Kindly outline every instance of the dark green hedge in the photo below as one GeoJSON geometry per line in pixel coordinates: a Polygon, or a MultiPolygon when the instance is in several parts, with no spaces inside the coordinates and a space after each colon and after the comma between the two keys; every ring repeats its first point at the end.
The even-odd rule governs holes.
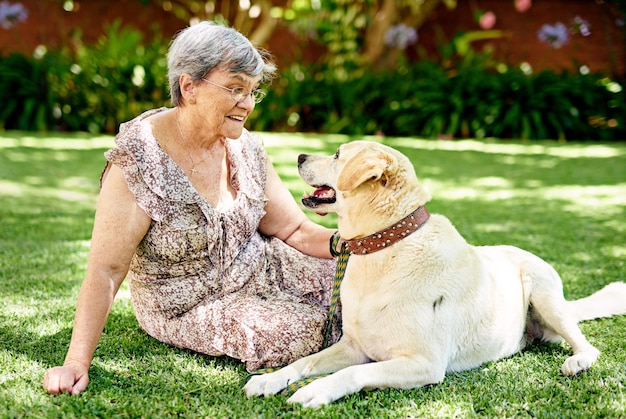
{"type": "MultiPolygon", "coordinates": [[[[357,135],[372,134],[457,138],[501,138],[626,141],[626,101],[623,86],[602,75],[544,72],[529,74],[510,68],[502,71],[468,60],[447,68],[434,61],[424,60],[400,66],[395,72],[372,73],[364,70],[359,76],[347,79],[337,76],[337,72],[323,64],[295,64],[283,70],[281,76],[269,89],[268,96],[257,108],[249,121],[252,130],[320,132],[357,135]]],[[[0,57],[0,125],[3,129],[78,131],[114,133],[121,123],[150,108],[169,105],[165,56],[168,43],[155,33],[150,42],[145,42],[140,32],[121,28],[116,22],[95,45],[82,45],[79,39],[74,40],[75,47],[56,51],[38,51],[35,58],[16,54],[0,57]]]]}
{"type": "Polygon", "coordinates": [[[626,140],[626,96],[621,85],[600,74],[586,74],[556,73],[548,71],[528,75],[517,69],[509,69],[502,73],[479,67],[451,70],[431,61],[420,61],[400,72],[371,75],[367,74],[349,81],[337,81],[331,71],[319,70],[310,66],[295,65],[283,74],[279,82],[273,86],[266,100],[258,106],[258,111],[252,123],[256,130],[274,130],[315,131],[349,134],[383,134],[393,136],[416,136],[456,138],[484,138],[488,137],[534,139],[602,140],[626,140]]]}
{"type": "Polygon", "coordinates": [[[0,58],[0,99],[3,104],[0,114],[0,127],[7,129],[36,130],[82,131],[114,133],[120,124],[146,109],[169,104],[169,100],[166,82],[166,61],[167,42],[161,38],[156,30],[151,42],[145,43],[142,36],[138,31],[120,28],[119,22],[109,27],[107,33],[94,45],[82,45],[79,38],[72,40],[76,47],[55,51],[37,50],[34,57],[13,54],[0,58]]]}

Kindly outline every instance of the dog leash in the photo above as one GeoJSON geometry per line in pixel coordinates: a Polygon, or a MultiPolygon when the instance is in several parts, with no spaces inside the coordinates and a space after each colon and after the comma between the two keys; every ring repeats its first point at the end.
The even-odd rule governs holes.
{"type": "Polygon", "coordinates": [[[330,344],[332,332],[332,326],[340,295],[340,287],[344,277],[347,264],[351,252],[349,251],[345,241],[341,242],[341,248],[339,253],[333,250],[337,248],[340,238],[338,234],[334,234],[331,243],[331,253],[338,257],[334,278],[333,287],[332,291],[327,323],[322,349],[327,348],[330,344]]]}
{"type": "MultiPolygon", "coordinates": [[[[338,257],[334,278],[330,304],[323,342],[321,350],[329,346],[332,339],[332,327],[338,304],[340,295],[340,287],[344,277],[349,257],[351,253],[348,249],[346,243],[342,241],[340,253],[335,251],[340,240],[339,235],[335,233],[332,237],[331,242],[331,254],[338,257]]],[[[308,377],[307,377],[289,384],[280,394],[289,395],[294,393],[299,389],[309,384],[317,379],[331,374],[322,374],[308,377]]],[[[248,380],[253,376],[271,373],[279,370],[283,367],[271,367],[269,368],[263,368],[249,373],[242,379],[241,386],[243,387],[248,380]]]]}

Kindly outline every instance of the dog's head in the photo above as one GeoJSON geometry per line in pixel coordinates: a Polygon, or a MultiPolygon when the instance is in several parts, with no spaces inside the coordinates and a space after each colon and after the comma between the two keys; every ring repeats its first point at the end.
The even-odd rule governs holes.
{"type": "Polygon", "coordinates": [[[385,227],[408,214],[431,199],[429,194],[420,186],[410,160],[395,149],[378,143],[366,141],[354,141],[341,146],[334,156],[300,155],[298,159],[298,171],[304,181],[317,189],[311,194],[301,199],[304,206],[318,213],[326,213],[333,212],[338,214],[338,226],[342,237],[348,239],[368,235],[385,227]]]}

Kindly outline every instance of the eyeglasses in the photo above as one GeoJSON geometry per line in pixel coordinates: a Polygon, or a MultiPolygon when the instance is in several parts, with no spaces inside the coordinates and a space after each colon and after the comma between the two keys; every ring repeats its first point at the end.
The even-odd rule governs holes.
{"type": "Polygon", "coordinates": [[[249,95],[251,95],[254,102],[256,104],[260,103],[266,95],[265,91],[258,89],[253,90],[249,92],[242,87],[229,88],[206,79],[202,78],[202,80],[208,83],[216,86],[228,91],[231,93],[231,98],[238,103],[244,100],[249,95]]]}

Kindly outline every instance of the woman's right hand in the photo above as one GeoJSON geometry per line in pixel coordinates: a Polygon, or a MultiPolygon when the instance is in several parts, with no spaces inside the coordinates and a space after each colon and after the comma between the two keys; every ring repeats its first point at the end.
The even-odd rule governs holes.
{"type": "Polygon", "coordinates": [[[53,394],[67,393],[77,394],[85,390],[89,381],[88,370],[106,322],[116,294],[128,271],[129,265],[138,245],[148,230],[152,220],[136,203],[134,196],[127,186],[122,170],[116,166],[108,166],[99,196],[91,242],[91,247],[86,277],[81,286],[78,297],[71,340],[64,365],[49,369],[44,375],[43,386],[48,393],[53,394]]]}
{"type": "Polygon", "coordinates": [[[56,394],[67,393],[75,395],[85,390],[89,381],[88,368],[79,363],[67,363],[66,365],[55,367],[48,370],[44,375],[43,386],[46,391],[50,394],[56,394]]]}

